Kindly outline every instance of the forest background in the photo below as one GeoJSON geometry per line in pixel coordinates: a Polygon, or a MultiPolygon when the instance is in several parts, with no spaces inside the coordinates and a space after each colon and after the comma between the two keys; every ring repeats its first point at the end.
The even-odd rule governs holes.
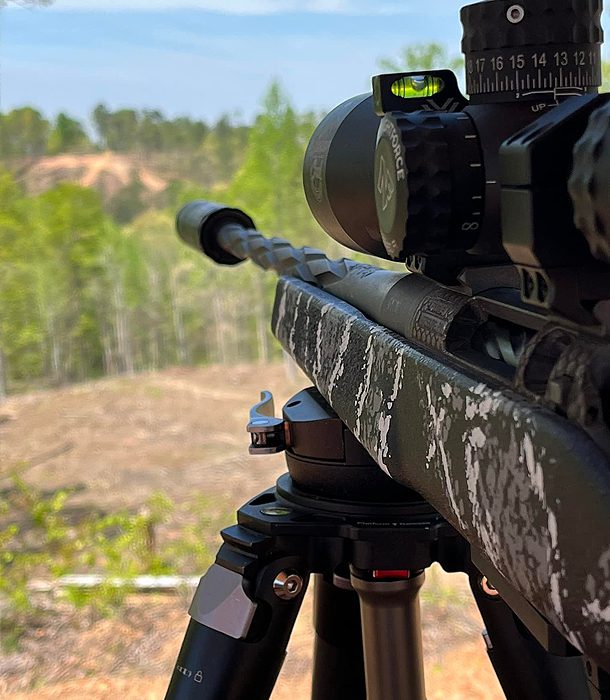
{"type": "Polygon", "coordinates": [[[237,125],[225,116],[212,125],[186,117],[168,120],[159,111],[139,111],[127,108],[112,112],[100,104],[92,113],[93,132],[63,112],[51,120],[29,105],[0,116],[0,395],[109,375],[159,369],[171,365],[259,360],[265,362],[278,354],[267,331],[274,281],[245,264],[239,274],[228,274],[178,243],[173,222],[178,207],[190,199],[203,198],[229,202],[250,212],[262,230],[289,236],[295,243],[316,245],[326,242],[308,214],[301,187],[301,158],[319,115],[295,113],[278,84],[272,84],[264,98],[261,111],[253,126],[237,125]]]}
{"type": "MultiPolygon", "coordinates": [[[[323,114],[295,112],[279,84],[271,83],[253,125],[236,124],[226,115],[213,124],[187,117],[168,119],[160,111],[123,108],[112,112],[99,103],[86,125],[64,113],[51,117],[28,105],[0,115],[0,398],[12,393],[111,375],[159,369],[171,365],[270,361],[281,353],[269,332],[269,314],[276,279],[247,264],[237,274],[215,266],[177,242],[173,222],[176,211],[189,199],[206,198],[244,208],[264,233],[286,236],[296,245],[318,246],[331,255],[346,254],[313,222],[302,191],[301,168],[306,143],[323,114]]],[[[397,61],[380,60],[381,69],[422,69],[460,65],[441,45],[430,43],[406,47],[397,61]]],[[[610,65],[605,64],[605,79],[610,82],[610,65]]]]}

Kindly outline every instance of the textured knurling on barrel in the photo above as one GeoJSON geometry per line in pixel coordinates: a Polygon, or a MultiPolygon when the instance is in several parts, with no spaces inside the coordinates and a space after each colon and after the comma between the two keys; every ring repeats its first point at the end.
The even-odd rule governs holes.
{"type": "Polygon", "coordinates": [[[610,101],[591,114],[587,128],[582,137],[574,146],[574,162],[573,171],[569,181],[569,190],[574,206],[574,224],[586,236],[592,253],[596,258],[610,262],[610,101]]]}
{"type": "Polygon", "coordinates": [[[522,0],[518,2],[507,0],[490,0],[461,8],[461,18],[464,30],[462,42],[462,51],[467,55],[473,52],[530,46],[582,44],[594,44],[603,42],[603,33],[601,25],[602,0],[522,0]],[[525,11],[525,18],[520,22],[515,24],[510,22],[507,17],[508,9],[514,5],[520,5],[525,11]]]}
{"type": "Polygon", "coordinates": [[[407,226],[407,252],[430,253],[441,251],[446,247],[450,230],[452,210],[452,177],[448,134],[441,114],[432,112],[420,112],[396,117],[396,122],[401,134],[406,163],[406,190],[408,215],[407,226]]]}
{"type": "Polygon", "coordinates": [[[224,250],[241,259],[248,259],[264,269],[274,270],[278,275],[294,277],[323,288],[328,284],[343,278],[348,273],[351,260],[331,260],[320,250],[308,247],[294,248],[286,239],[276,238],[266,238],[256,230],[248,229],[235,225],[228,225],[219,232],[219,243],[224,250]]]}

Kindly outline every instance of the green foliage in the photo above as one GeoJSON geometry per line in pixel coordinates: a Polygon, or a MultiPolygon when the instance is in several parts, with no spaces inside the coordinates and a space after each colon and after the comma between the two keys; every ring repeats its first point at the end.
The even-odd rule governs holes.
{"type": "MultiPolygon", "coordinates": [[[[204,198],[230,202],[247,210],[264,232],[286,236],[297,244],[321,247],[336,255],[338,247],[313,223],[304,196],[301,181],[302,156],[316,121],[313,115],[297,115],[277,83],[270,87],[254,126],[245,130],[224,117],[211,127],[184,119],[166,120],[159,111],[109,110],[101,104],[94,110],[94,122],[105,147],[194,148],[187,158],[206,164],[193,167],[193,179],[176,179],[155,200],[137,177],[104,207],[97,192],[71,183],[60,184],[37,196],[27,196],[8,172],[0,172],[0,395],[42,385],[54,385],[125,372],[155,369],[174,364],[268,360],[281,354],[269,331],[269,319],[276,279],[247,264],[238,275],[219,267],[180,244],[174,232],[174,213],[189,199],[204,198]],[[216,173],[216,187],[211,186],[208,172],[216,173]]],[[[84,135],[75,119],[60,114],[53,128],[54,150],[79,148],[84,135]]]]}
{"type": "Polygon", "coordinates": [[[171,571],[179,571],[184,574],[198,574],[208,568],[213,562],[212,552],[218,549],[219,530],[235,520],[235,513],[226,509],[218,510],[208,496],[199,496],[192,501],[180,507],[173,507],[174,517],[178,517],[184,524],[180,529],[180,537],[170,538],[163,544],[162,553],[164,564],[171,563],[171,571]]]}
{"type": "Polygon", "coordinates": [[[209,127],[204,122],[183,117],[169,120],[159,110],[147,110],[121,109],[113,112],[101,103],[92,111],[92,118],[98,138],[99,145],[103,148],[119,152],[126,152],[140,150],[147,153],[167,151],[187,152],[199,148],[209,131],[209,127]]]}
{"type": "Polygon", "coordinates": [[[209,161],[214,173],[221,182],[227,182],[234,174],[243,161],[243,155],[246,149],[249,129],[233,125],[229,117],[224,115],[215,124],[208,137],[203,143],[198,155],[201,159],[209,161]]]}
{"type": "Polygon", "coordinates": [[[50,127],[49,122],[36,110],[30,107],[23,107],[12,111],[6,114],[0,114],[0,157],[37,157],[43,155],[46,150],[50,127]]]}
{"type": "Polygon", "coordinates": [[[391,72],[443,69],[451,69],[457,72],[462,71],[464,63],[462,56],[450,55],[446,47],[436,42],[410,44],[403,48],[398,59],[383,58],[379,62],[381,68],[386,71],[391,72]]]}
{"type": "MultiPolygon", "coordinates": [[[[153,369],[173,364],[267,360],[281,354],[269,332],[269,318],[276,278],[244,265],[240,276],[216,266],[179,243],[173,230],[176,209],[193,197],[229,201],[248,210],[262,230],[287,236],[296,243],[332,247],[330,240],[312,223],[301,185],[301,160],[315,121],[313,115],[297,115],[276,83],[270,89],[254,126],[249,130],[234,126],[226,116],[220,119],[207,134],[195,155],[231,181],[213,190],[204,184],[206,178],[174,181],[156,202],[168,210],[151,210],[151,198],[137,178],[104,207],[95,191],[65,182],[37,196],[27,196],[6,171],[0,177],[0,396],[42,383],[55,385],[104,375],[153,369]]],[[[146,125],[148,145],[168,143],[168,124],[159,113],[122,110],[114,113],[100,105],[95,111],[96,127],[113,146],[122,147],[146,125]]],[[[174,120],[173,145],[182,147],[201,138],[205,130],[186,120],[174,120]]],[[[77,148],[80,131],[67,117],[59,121],[65,126],[63,145],[77,148]]]]}
{"type": "Polygon", "coordinates": [[[3,520],[8,519],[12,521],[0,528],[0,593],[9,603],[12,609],[18,613],[29,612],[33,605],[27,589],[27,581],[37,573],[45,571],[54,576],[60,576],[68,570],[64,567],[73,561],[73,547],[68,537],[69,527],[62,512],[68,495],[67,491],[61,491],[45,496],[25,483],[17,474],[12,480],[13,488],[8,491],[8,495],[0,497],[0,512],[3,520]]]}
{"type": "Polygon", "coordinates": [[[146,195],[146,191],[139,178],[135,175],[126,187],[122,188],[111,200],[106,209],[111,215],[116,223],[121,224],[125,224],[130,222],[147,208],[146,195]]]}
{"type": "Polygon", "coordinates": [[[56,382],[82,380],[92,372],[98,374],[102,369],[102,349],[97,329],[100,311],[96,291],[96,281],[103,268],[104,239],[99,235],[106,222],[99,195],[92,190],[64,182],[34,199],[32,213],[36,217],[39,242],[37,254],[41,263],[35,267],[37,274],[38,305],[47,334],[47,341],[52,345],[52,371],[56,382]]]}
{"type": "Polygon", "coordinates": [[[28,225],[29,218],[23,191],[8,173],[0,171],[0,379],[0,398],[6,391],[6,365],[18,357],[12,377],[17,380],[25,376],[38,376],[42,370],[41,331],[36,304],[32,267],[30,263],[37,249],[28,225]]]}
{"type": "Polygon", "coordinates": [[[20,633],[41,614],[40,603],[29,584],[35,580],[51,582],[67,573],[93,572],[101,574],[104,579],[99,586],[87,589],[71,587],[66,590],[65,597],[73,605],[89,607],[102,614],[107,614],[119,607],[131,589],[129,581],[141,574],[199,573],[210,565],[209,530],[217,527],[217,519],[209,516],[209,503],[203,499],[183,507],[190,521],[178,537],[160,541],[156,534],[176,507],[164,494],[154,494],[138,513],[123,511],[107,514],[92,514],[77,522],[71,517],[69,507],[72,494],[68,489],[45,493],[30,485],[16,473],[12,476],[11,487],[0,494],[0,605],[4,609],[0,619],[0,635],[5,646],[16,645],[20,633]]]}
{"type": "MultiPolygon", "coordinates": [[[[315,126],[314,115],[297,115],[277,82],[273,82],[264,99],[261,114],[257,117],[249,135],[246,159],[223,196],[250,213],[261,230],[286,236],[296,243],[302,240],[304,244],[314,245],[311,235],[315,229],[304,195],[302,183],[302,161],[307,144],[315,126]]],[[[322,245],[329,240],[325,236],[320,236],[318,231],[317,239],[322,245]]]]}
{"type": "Polygon", "coordinates": [[[63,113],[59,113],[56,119],[55,124],[48,137],[47,152],[52,155],[60,153],[79,152],[83,152],[92,150],[92,146],[81,124],[76,120],[63,113]]]}
{"type": "Polygon", "coordinates": [[[96,121],[96,126],[100,131],[100,135],[103,142],[108,149],[116,151],[124,151],[129,150],[129,146],[136,142],[138,127],[138,117],[136,111],[132,109],[121,109],[114,113],[105,111],[103,120],[99,122],[96,121]]]}
{"type": "Polygon", "coordinates": [[[241,161],[239,146],[243,144],[248,131],[247,127],[233,125],[228,117],[222,117],[212,128],[200,120],[194,120],[187,117],[167,118],[159,110],[138,110],[127,108],[111,111],[101,103],[94,108],[91,115],[97,141],[91,142],[82,123],[62,112],[51,123],[38,111],[30,107],[19,108],[0,115],[0,158],[7,160],[30,157],[106,149],[121,152],[199,154],[207,140],[207,152],[217,152],[219,165],[224,169],[222,176],[231,175],[241,161]]]}
{"type": "Polygon", "coordinates": [[[181,207],[190,201],[197,199],[213,199],[214,195],[207,189],[199,185],[189,181],[181,180],[172,180],[164,192],[164,202],[165,206],[168,210],[177,212],[181,207]]]}

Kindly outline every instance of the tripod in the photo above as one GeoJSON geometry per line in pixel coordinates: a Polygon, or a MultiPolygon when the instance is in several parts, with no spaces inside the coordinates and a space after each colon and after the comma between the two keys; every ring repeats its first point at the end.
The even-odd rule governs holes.
{"type": "Polygon", "coordinates": [[[465,572],[486,627],[484,637],[489,657],[508,700],[590,700],[610,697],[598,687],[578,652],[549,625],[544,646],[523,625],[501,595],[473,563],[473,554],[467,542],[427,503],[414,492],[387,477],[313,387],[297,393],[284,407],[282,419],[273,417],[273,398],[266,391],[250,413],[251,453],[268,454],[286,450],[288,470],[273,487],[246,503],[238,512],[238,524],[222,531],[223,544],[214,563],[202,579],[190,607],[190,620],[165,700],[262,700],[269,698],[285,657],[285,650],[311,574],[314,578],[314,654],[312,692],[313,700],[425,700],[419,597],[427,566],[438,561],[447,572],[465,572]]]}

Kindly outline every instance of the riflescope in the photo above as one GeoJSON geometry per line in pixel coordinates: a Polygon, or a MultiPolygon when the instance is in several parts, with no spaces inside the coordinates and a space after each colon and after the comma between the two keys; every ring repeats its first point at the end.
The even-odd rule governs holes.
{"type": "Polygon", "coordinates": [[[321,226],[337,241],[355,250],[406,263],[408,269],[451,286],[466,286],[477,270],[510,266],[524,301],[584,325],[596,325],[603,313],[596,303],[610,297],[610,108],[608,95],[597,95],[601,84],[602,0],[489,0],[464,7],[461,11],[468,99],[460,92],[455,74],[445,69],[374,76],[372,94],[352,98],[334,109],[318,126],[309,144],[304,163],[304,185],[309,206],[321,226]]]}

